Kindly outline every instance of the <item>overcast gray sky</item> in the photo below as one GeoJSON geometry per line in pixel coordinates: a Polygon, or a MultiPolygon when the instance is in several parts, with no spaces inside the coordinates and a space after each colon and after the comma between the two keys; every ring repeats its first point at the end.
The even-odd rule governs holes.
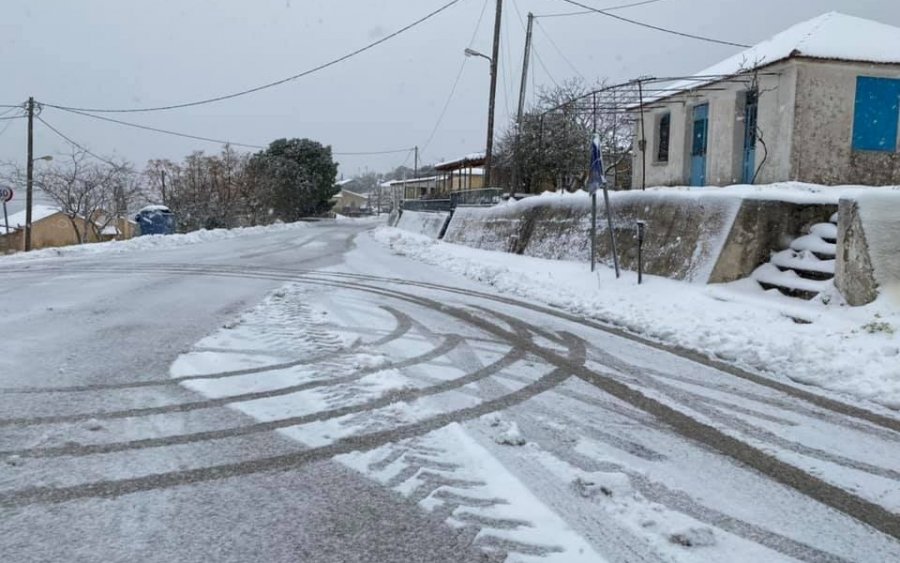
{"type": "MultiPolygon", "coordinates": [[[[22,103],[28,96],[59,105],[116,108],[180,103],[238,91],[289,76],[358,48],[407,24],[447,2],[437,0],[4,0],[0,24],[0,104],[22,103]]],[[[489,63],[468,58],[455,96],[432,142],[426,146],[464,57],[463,50],[474,36],[473,48],[489,53],[495,0],[465,0],[421,26],[358,57],[311,76],[263,92],[215,104],[164,112],[113,116],[143,124],[237,142],[263,145],[279,137],[307,137],[332,145],[337,152],[374,151],[420,146],[425,163],[484,149],[489,63]],[[476,22],[486,6],[483,20],[476,31],[476,22]]],[[[547,68],[534,64],[536,85],[549,84],[580,74],[590,80],[603,77],[618,81],[643,75],[691,74],[739,50],[659,33],[597,15],[543,19],[535,34],[535,49],[547,68]]],[[[900,26],[900,1],[880,0],[668,0],[619,12],[631,18],[751,45],[797,22],[835,10],[900,26]]],[[[46,108],[42,118],[100,155],[120,155],[142,166],[150,157],[179,159],[194,150],[218,151],[218,145],[125,128],[46,108]]],[[[555,13],[578,10],[559,0],[506,0],[497,120],[502,126],[514,108],[525,35],[519,15],[555,13]]],[[[25,121],[0,121],[0,160],[23,160],[25,155],[25,121]]],[[[342,174],[348,177],[365,170],[387,170],[404,162],[406,154],[377,156],[339,156],[342,174]]],[[[64,152],[67,146],[42,124],[36,123],[36,156],[64,152]]],[[[623,3],[619,0],[579,0],[601,8],[623,3]]]]}

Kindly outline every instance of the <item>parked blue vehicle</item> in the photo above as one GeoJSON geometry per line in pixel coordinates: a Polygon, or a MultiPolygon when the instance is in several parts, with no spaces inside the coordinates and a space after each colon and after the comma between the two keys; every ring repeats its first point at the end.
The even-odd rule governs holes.
{"type": "Polygon", "coordinates": [[[135,216],[135,220],[138,225],[140,235],[169,235],[176,233],[176,218],[174,214],[168,207],[160,205],[149,205],[140,210],[135,216]]]}

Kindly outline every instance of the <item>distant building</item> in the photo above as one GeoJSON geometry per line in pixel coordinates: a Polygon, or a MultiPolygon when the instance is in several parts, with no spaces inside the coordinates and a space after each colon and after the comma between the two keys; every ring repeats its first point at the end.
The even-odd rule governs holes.
{"type": "Polygon", "coordinates": [[[460,158],[436,164],[435,169],[443,176],[438,186],[438,191],[445,194],[456,191],[476,190],[484,188],[484,172],[483,168],[485,161],[485,153],[473,153],[460,158]]]}
{"type": "Polygon", "coordinates": [[[333,206],[332,210],[336,213],[344,215],[357,215],[370,213],[369,198],[368,194],[362,194],[350,191],[342,188],[341,191],[331,199],[333,206]]]}
{"type": "MultiPolygon", "coordinates": [[[[79,216],[71,218],[56,207],[41,205],[35,205],[32,209],[32,231],[31,235],[32,249],[67,246],[80,243],[82,238],[87,242],[98,242],[100,238],[97,225],[79,216]]],[[[7,252],[23,251],[25,247],[24,236],[24,229],[26,222],[26,211],[22,210],[8,217],[9,227],[7,231],[5,223],[0,222],[0,251],[7,252]]]]}
{"type": "MultiPolygon", "coordinates": [[[[645,147],[647,185],[721,185],[795,180],[813,183],[880,185],[900,183],[900,153],[898,149],[898,101],[900,97],[900,28],[833,12],[794,26],[685,80],[665,88],[666,92],[646,100],[643,109],[634,105],[630,109],[638,118],[635,148],[640,146],[642,130],[646,132],[645,147]]],[[[635,149],[633,186],[640,186],[644,154],[635,149]]]]}
{"type": "Polygon", "coordinates": [[[412,178],[404,180],[395,180],[387,183],[387,187],[391,190],[399,190],[405,200],[416,199],[426,199],[435,195],[439,185],[443,180],[443,176],[431,176],[422,178],[412,178]]]}

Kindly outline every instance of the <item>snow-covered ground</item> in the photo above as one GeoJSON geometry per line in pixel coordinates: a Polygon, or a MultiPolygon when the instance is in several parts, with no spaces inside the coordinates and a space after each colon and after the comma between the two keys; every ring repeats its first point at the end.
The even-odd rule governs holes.
{"type": "Polygon", "coordinates": [[[74,257],[92,255],[106,255],[151,250],[161,250],[193,245],[208,242],[221,241],[253,235],[303,230],[310,225],[304,222],[295,223],[280,223],[264,226],[229,229],[199,230],[184,234],[139,236],[128,240],[86,244],[36,250],[28,253],[22,252],[0,257],[0,264],[17,263],[25,261],[34,261],[57,257],[74,257]]]}
{"type": "Polygon", "coordinates": [[[900,294],[887,294],[869,306],[854,308],[841,304],[837,291],[829,304],[803,302],[760,289],[751,279],[724,285],[700,286],[647,275],[642,286],[637,284],[636,274],[626,271],[618,281],[611,269],[600,266],[593,275],[585,263],[554,261],[480,250],[445,243],[384,226],[372,234],[375,240],[398,253],[491,285],[502,292],[557,307],[614,324],[654,339],[688,348],[773,376],[846,394],[900,410],[900,294]]]}

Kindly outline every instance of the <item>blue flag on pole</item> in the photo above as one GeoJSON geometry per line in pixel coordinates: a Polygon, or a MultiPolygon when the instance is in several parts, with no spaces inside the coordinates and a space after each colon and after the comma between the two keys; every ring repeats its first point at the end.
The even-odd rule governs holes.
{"type": "Polygon", "coordinates": [[[606,184],[604,169],[602,158],[602,153],[600,145],[600,138],[599,134],[594,134],[592,142],[590,177],[588,186],[590,194],[594,194],[606,184]]]}

